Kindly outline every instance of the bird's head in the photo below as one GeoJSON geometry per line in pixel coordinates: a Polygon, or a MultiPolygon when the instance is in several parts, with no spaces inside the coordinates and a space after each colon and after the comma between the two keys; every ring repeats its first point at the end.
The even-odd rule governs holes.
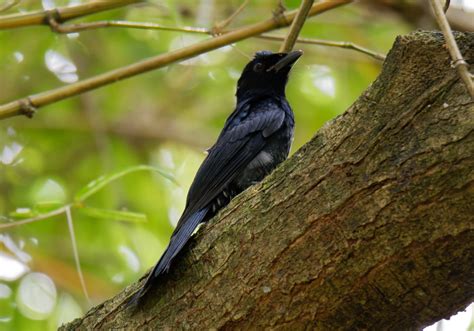
{"type": "Polygon", "coordinates": [[[285,96],[285,88],[288,78],[289,73],[293,65],[303,53],[301,50],[285,53],[273,53],[269,51],[260,51],[256,53],[254,58],[246,65],[238,82],[236,94],[237,98],[245,98],[256,93],[261,94],[280,95],[285,96]]]}

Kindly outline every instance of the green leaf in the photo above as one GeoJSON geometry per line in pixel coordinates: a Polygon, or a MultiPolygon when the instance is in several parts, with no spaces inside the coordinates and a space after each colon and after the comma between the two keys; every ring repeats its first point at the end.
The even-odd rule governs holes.
{"type": "Polygon", "coordinates": [[[18,219],[25,219],[38,216],[38,212],[35,210],[28,208],[18,208],[14,211],[9,213],[9,216],[18,219]]]}
{"type": "Polygon", "coordinates": [[[145,214],[127,211],[115,210],[102,209],[90,207],[81,207],[79,210],[89,216],[95,218],[111,220],[119,221],[134,222],[145,222],[148,220],[145,214]]]}
{"type": "Polygon", "coordinates": [[[61,201],[44,201],[36,203],[35,202],[34,209],[34,210],[40,213],[46,213],[54,210],[59,208],[64,205],[61,201]]]}
{"type": "Polygon", "coordinates": [[[50,178],[42,178],[37,180],[31,185],[30,192],[31,199],[34,205],[49,205],[53,204],[60,205],[65,204],[67,195],[64,188],[57,181],[50,178]]]}
{"type": "Polygon", "coordinates": [[[160,175],[176,184],[177,183],[173,176],[159,168],[151,166],[145,165],[140,165],[127,168],[118,172],[100,177],[94,180],[89,183],[78,192],[75,196],[74,200],[77,202],[82,202],[89,197],[107,185],[111,182],[117,179],[133,172],[142,171],[153,171],[159,173],[160,175]]]}

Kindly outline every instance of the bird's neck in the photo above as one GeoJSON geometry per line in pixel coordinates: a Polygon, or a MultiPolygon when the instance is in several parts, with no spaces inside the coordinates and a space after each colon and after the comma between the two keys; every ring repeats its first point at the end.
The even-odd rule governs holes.
{"type": "Polygon", "coordinates": [[[276,91],[261,89],[263,90],[257,90],[237,91],[237,94],[236,92],[237,103],[239,103],[251,101],[258,99],[272,98],[279,99],[286,99],[285,92],[283,91],[276,92],[276,91]]]}

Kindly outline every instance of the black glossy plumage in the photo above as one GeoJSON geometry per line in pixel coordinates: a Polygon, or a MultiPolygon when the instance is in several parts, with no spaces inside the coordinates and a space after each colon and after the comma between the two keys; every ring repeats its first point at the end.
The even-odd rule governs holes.
{"type": "Polygon", "coordinates": [[[173,259],[183,247],[199,224],[208,220],[213,216],[235,196],[251,185],[261,180],[280,163],[287,158],[293,137],[294,119],[292,111],[285,97],[285,87],[291,67],[301,55],[301,51],[287,53],[274,53],[264,51],[256,53],[255,58],[246,65],[238,82],[236,95],[237,99],[236,108],[227,120],[215,144],[208,150],[208,154],[199,169],[189,191],[185,209],[170,240],[168,247],[148,277],[144,285],[131,301],[132,305],[137,302],[157,280],[159,276],[168,270],[173,259]]]}

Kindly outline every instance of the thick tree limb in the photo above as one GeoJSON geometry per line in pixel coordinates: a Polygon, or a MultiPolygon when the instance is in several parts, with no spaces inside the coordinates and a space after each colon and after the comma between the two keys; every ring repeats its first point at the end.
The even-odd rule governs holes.
{"type": "MultiPolygon", "coordinates": [[[[415,329],[455,313],[474,300],[474,224],[473,220],[474,106],[455,70],[451,68],[449,55],[443,47],[444,39],[440,33],[417,32],[397,39],[377,80],[345,113],[323,127],[314,138],[264,181],[239,196],[213,220],[198,233],[161,284],[152,292],[142,309],[133,315],[123,308],[123,300],[139,286],[134,284],[112,299],[92,309],[83,318],[66,325],[62,329],[208,329],[345,330],[415,329]]],[[[474,61],[474,33],[457,33],[457,42],[468,61],[474,61]]]]}

